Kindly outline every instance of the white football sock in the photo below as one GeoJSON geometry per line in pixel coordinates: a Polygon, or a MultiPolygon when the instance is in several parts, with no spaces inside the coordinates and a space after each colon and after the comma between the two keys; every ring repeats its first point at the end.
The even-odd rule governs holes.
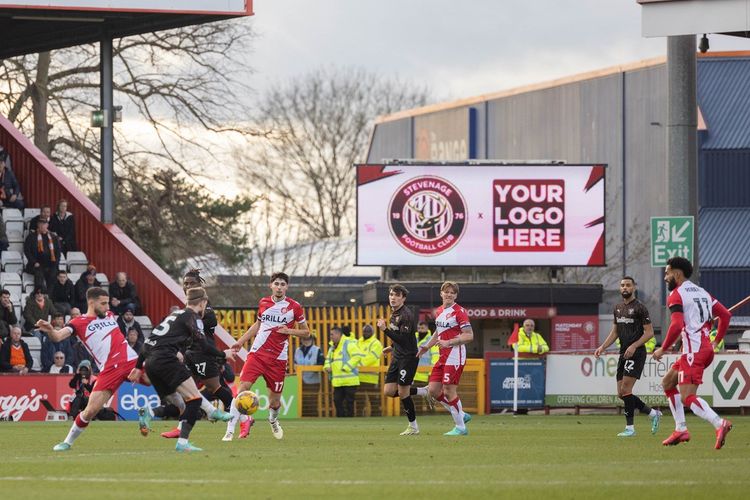
{"type": "Polygon", "coordinates": [[[276,421],[278,417],[279,411],[279,409],[277,408],[275,409],[269,408],[269,421],[276,421]]]}
{"type": "Polygon", "coordinates": [[[681,431],[686,431],[687,429],[685,418],[684,409],[681,398],[679,392],[671,397],[667,398],[669,402],[670,409],[676,425],[674,430],[681,431]]]}
{"type": "Polygon", "coordinates": [[[699,404],[696,404],[694,401],[690,406],[690,408],[694,414],[709,422],[717,429],[721,426],[722,420],[720,416],[701,398],[695,398],[699,404]]]}
{"type": "Polygon", "coordinates": [[[214,412],[216,409],[211,402],[206,399],[205,397],[201,396],[201,408],[206,414],[206,415],[210,417],[214,412]]]}
{"type": "Polygon", "coordinates": [[[462,409],[462,405],[460,399],[457,399],[455,406],[453,405],[449,405],[449,410],[454,421],[456,428],[463,430],[465,429],[465,424],[463,420],[464,414],[462,409]]]}
{"type": "Polygon", "coordinates": [[[417,390],[417,395],[423,396],[427,396],[428,394],[428,388],[426,387],[418,387],[417,390]]]}
{"type": "MultiPolygon", "coordinates": [[[[74,421],[64,442],[71,446],[77,437],[84,431],[86,427],[79,427],[74,421]]],[[[82,421],[84,419],[81,417],[82,421]]]]}
{"type": "Polygon", "coordinates": [[[227,432],[233,434],[235,430],[237,421],[240,419],[241,415],[239,411],[236,406],[236,402],[234,398],[230,406],[230,410],[229,412],[232,418],[227,423],[227,432]]]}

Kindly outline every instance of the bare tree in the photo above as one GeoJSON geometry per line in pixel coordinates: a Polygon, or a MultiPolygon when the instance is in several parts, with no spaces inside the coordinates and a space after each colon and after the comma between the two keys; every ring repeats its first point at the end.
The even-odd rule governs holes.
{"type": "Polygon", "coordinates": [[[316,240],[352,234],[354,227],[355,174],[352,165],[365,160],[373,121],[377,116],[425,104],[428,98],[427,89],[394,79],[390,79],[359,69],[319,69],[272,88],[261,100],[256,114],[257,124],[264,133],[262,138],[250,141],[248,147],[237,153],[237,163],[250,188],[265,192],[273,204],[275,220],[294,219],[311,239],[316,240]]]}
{"type": "MultiPolygon", "coordinates": [[[[221,198],[195,186],[201,184],[211,186],[212,177],[222,170],[205,167],[224,162],[210,140],[223,133],[254,135],[247,119],[250,69],[242,58],[249,50],[253,34],[246,20],[232,20],[117,39],[113,45],[115,100],[124,106],[125,123],[115,127],[115,149],[116,215],[123,229],[164,267],[175,273],[174,261],[196,252],[213,251],[231,263],[242,260],[247,249],[245,232],[237,220],[249,211],[254,201],[251,197],[221,198]],[[180,230],[180,223],[191,223],[191,234],[180,230]]],[[[83,45],[49,52],[0,60],[0,110],[26,134],[33,137],[35,145],[65,171],[91,198],[98,199],[100,152],[99,131],[88,125],[90,111],[99,108],[99,45],[83,45]]]]}

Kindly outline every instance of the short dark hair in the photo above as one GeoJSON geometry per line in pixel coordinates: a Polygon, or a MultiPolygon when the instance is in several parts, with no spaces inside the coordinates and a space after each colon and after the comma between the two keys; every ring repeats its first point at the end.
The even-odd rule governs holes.
{"type": "Polygon", "coordinates": [[[54,312],[52,315],[52,317],[53,319],[61,317],[63,318],[66,316],[61,312],[54,312]]]}
{"type": "Polygon", "coordinates": [[[683,257],[676,256],[669,259],[668,258],[667,265],[673,269],[677,269],[682,271],[686,279],[688,279],[692,276],[693,270],[693,266],[691,262],[687,259],[683,257]]]}
{"type": "Polygon", "coordinates": [[[10,295],[10,293],[7,289],[4,289],[0,290],[0,295],[10,295]]]}
{"type": "Polygon", "coordinates": [[[637,284],[634,278],[626,275],[621,278],[621,281],[625,280],[629,280],[633,282],[634,285],[637,284]]]}
{"type": "Polygon", "coordinates": [[[277,272],[273,274],[272,273],[270,281],[271,283],[277,280],[278,279],[282,280],[286,283],[289,284],[289,277],[286,273],[282,272],[277,272]]]}
{"type": "Polygon", "coordinates": [[[205,279],[200,275],[201,269],[197,268],[193,268],[186,273],[183,278],[183,282],[188,278],[196,280],[200,287],[205,283],[205,279]]]}
{"type": "Polygon", "coordinates": [[[87,290],[86,295],[87,300],[96,300],[102,297],[109,297],[108,291],[103,288],[99,287],[92,287],[87,290]]]}
{"type": "Polygon", "coordinates": [[[400,284],[394,284],[389,287],[389,293],[392,292],[396,292],[394,293],[404,296],[402,297],[407,297],[409,292],[407,288],[400,284]]]}
{"type": "Polygon", "coordinates": [[[419,321],[417,326],[423,326],[421,325],[428,326],[429,326],[428,322],[424,321],[419,321]]]}
{"type": "Polygon", "coordinates": [[[58,276],[62,274],[68,275],[67,274],[67,270],[63,269],[59,269],[57,273],[58,276]]]}

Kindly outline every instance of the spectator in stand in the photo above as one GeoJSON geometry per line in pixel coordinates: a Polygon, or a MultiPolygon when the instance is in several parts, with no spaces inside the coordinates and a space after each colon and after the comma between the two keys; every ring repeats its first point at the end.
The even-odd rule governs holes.
{"type": "Polygon", "coordinates": [[[32,218],[29,223],[29,229],[34,230],[38,227],[38,223],[41,218],[50,222],[49,231],[54,232],[51,226],[51,216],[52,214],[50,205],[42,205],[40,208],[40,213],[32,218]]]}
{"type": "Polygon", "coordinates": [[[7,164],[8,154],[4,150],[0,152],[0,200],[4,207],[15,208],[21,210],[25,207],[19,184],[14,174],[7,164]]]}
{"type": "Polygon", "coordinates": [[[142,342],[145,340],[140,323],[135,320],[134,315],[135,307],[133,304],[129,304],[126,308],[123,314],[118,317],[117,321],[120,329],[125,336],[130,329],[135,329],[138,334],[138,341],[142,342]]]}
{"type": "Polygon", "coordinates": [[[9,336],[10,328],[18,323],[18,320],[15,313],[15,309],[12,303],[9,291],[4,289],[0,291],[0,341],[4,341],[9,336]]]}
{"type": "Polygon", "coordinates": [[[135,286],[128,278],[126,272],[118,272],[115,281],[109,285],[110,308],[116,315],[122,315],[131,303],[134,307],[134,313],[140,312],[140,305],[135,286]]]}
{"type": "Polygon", "coordinates": [[[72,307],[70,313],[70,319],[72,319],[81,316],[81,312],[79,308],[75,307],[72,307]]]}
{"type": "Polygon", "coordinates": [[[55,235],[48,230],[48,221],[44,219],[39,219],[37,226],[36,231],[30,231],[24,243],[24,250],[27,260],[26,272],[34,275],[35,283],[35,287],[41,287],[45,290],[52,285],[56,278],[60,259],[60,248],[59,243],[55,235]]]}
{"type": "Polygon", "coordinates": [[[66,363],[66,359],[64,353],[60,351],[54,353],[54,364],[50,367],[49,372],[51,374],[68,374],[73,373],[73,369],[71,365],[66,363]]]}
{"type": "Polygon", "coordinates": [[[549,351],[549,347],[543,336],[534,330],[535,326],[535,322],[529,318],[523,322],[523,328],[519,330],[518,339],[518,352],[538,354],[544,354],[549,351]]]}
{"type": "Polygon", "coordinates": [[[50,220],[50,230],[57,234],[60,240],[61,250],[65,253],[72,251],[77,251],[76,235],[75,228],[75,220],[73,214],[67,211],[68,203],[66,199],[62,199],[58,202],[56,211],[52,216],[50,220]]]}
{"type": "Polygon", "coordinates": [[[10,332],[10,340],[4,342],[0,350],[0,372],[9,372],[24,375],[30,371],[33,365],[33,360],[28,346],[21,338],[22,333],[20,327],[14,326],[10,332]]]}
{"type": "Polygon", "coordinates": [[[93,265],[89,265],[86,272],[82,273],[75,285],[75,295],[74,306],[80,310],[88,310],[88,305],[86,295],[88,289],[95,286],[100,286],[100,282],[96,278],[96,269],[93,265]]]}
{"type": "MultiPolygon", "coordinates": [[[[52,342],[46,334],[42,340],[41,355],[42,371],[47,373],[54,363],[54,356],[56,352],[63,352],[69,361],[75,363],[75,352],[70,336],[60,342],[52,342]]],[[[65,326],[64,315],[59,312],[55,312],[52,316],[51,323],[57,331],[65,326]]]]}
{"type": "Polygon", "coordinates": [[[7,234],[5,223],[0,216],[0,251],[7,251],[9,248],[9,240],[7,234]]]}
{"type": "Polygon", "coordinates": [[[136,328],[132,327],[127,330],[126,338],[127,342],[130,346],[136,353],[140,353],[141,349],[143,345],[143,341],[139,339],[139,334],[142,338],[142,336],[136,328]]]}
{"type": "Polygon", "coordinates": [[[70,314],[72,306],[75,301],[75,287],[68,277],[67,271],[60,269],[57,274],[57,278],[48,291],[48,294],[56,310],[66,315],[70,314]]]}
{"type": "Polygon", "coordinates": [[[46,335],[35,329],[35,325],[38,320],[48,321],[54,315],[56,311],[49,298],[41,287],[36,287],[32,295],[27,298],[26,304],[23,310],[24,324],[24,330],[28,333],[37,337],[41,342],[46,335]]]}

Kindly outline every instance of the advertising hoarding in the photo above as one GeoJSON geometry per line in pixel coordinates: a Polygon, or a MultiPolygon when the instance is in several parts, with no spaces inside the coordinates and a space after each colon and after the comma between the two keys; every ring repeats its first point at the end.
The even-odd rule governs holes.
{"type": "Polygon", "coordinates": [[[357,165],[357,265],[524,266],[605,266],[604,249],[605,221],[604,165],[423,165],[357,165]]]}

